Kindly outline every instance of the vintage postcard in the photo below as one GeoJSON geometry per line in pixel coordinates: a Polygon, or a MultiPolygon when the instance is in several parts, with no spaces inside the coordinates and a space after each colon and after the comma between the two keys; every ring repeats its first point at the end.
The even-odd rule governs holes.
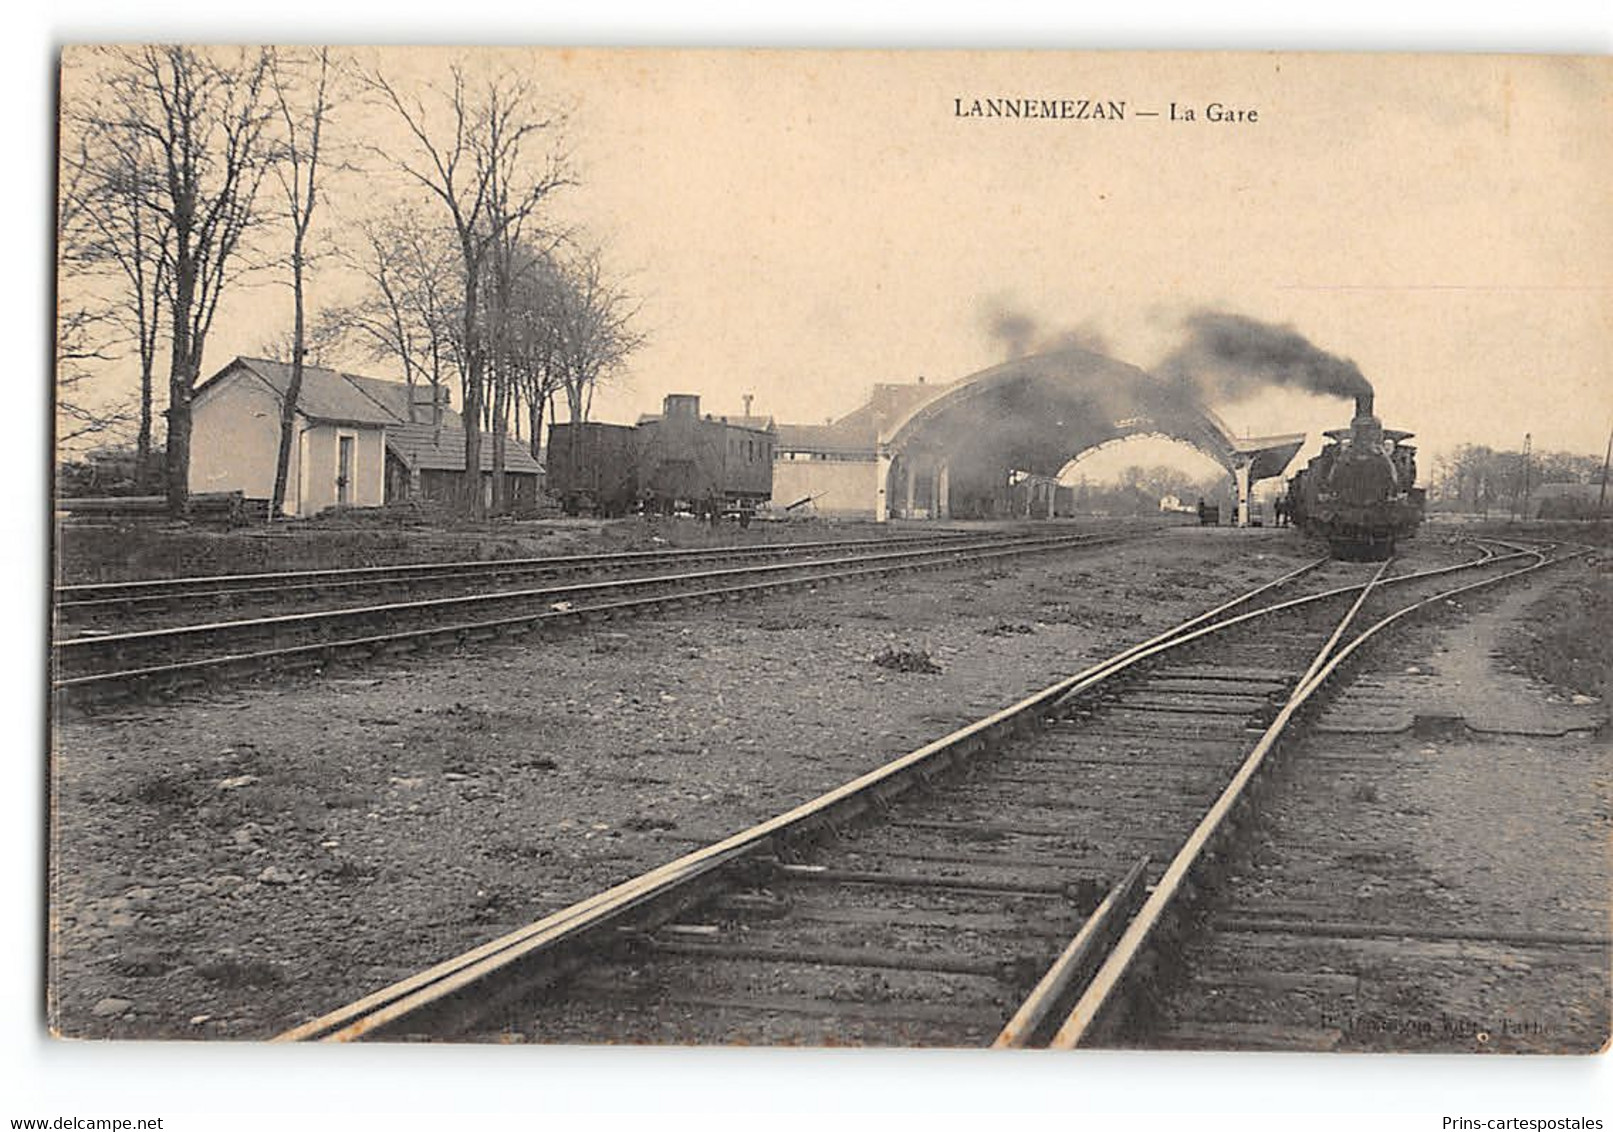
{"type": "Polygon", "coordinates": [[[58,1038],[1584,1054],[1605,1049],[1610,1025],[1609,452],[1613,452],[1612,63],[1575,56],[70,45],[60,54],[47,1024],[58,1038]]]}

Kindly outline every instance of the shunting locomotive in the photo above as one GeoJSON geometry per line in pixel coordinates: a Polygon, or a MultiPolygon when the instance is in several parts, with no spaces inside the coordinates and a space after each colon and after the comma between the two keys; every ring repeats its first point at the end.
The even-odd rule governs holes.
{"type": "Polygon", "coordinates": [[[672,514],[682,511],[709,515],[732,514],[744,520],[771,496],[776,433],[771,418],[701,416],[696,394],[670,394],[665,397],[661,415],[646,415],[634,426],[589,422],[552,424],[549,443],[549,488],[568,514],[585,512],[617,517],[634,512],[672,514]]]}

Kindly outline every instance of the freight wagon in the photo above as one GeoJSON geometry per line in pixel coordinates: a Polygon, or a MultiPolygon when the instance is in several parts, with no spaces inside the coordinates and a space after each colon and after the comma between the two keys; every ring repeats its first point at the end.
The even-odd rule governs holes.
{"type": "Polygon", "coordinates": [[[627,514],[637,501],[637,433],[634,427],[594,422],[555,424],[551,425],[547,455],[548,486],[566,514],[588,513],[614,517],[627,514]]]}

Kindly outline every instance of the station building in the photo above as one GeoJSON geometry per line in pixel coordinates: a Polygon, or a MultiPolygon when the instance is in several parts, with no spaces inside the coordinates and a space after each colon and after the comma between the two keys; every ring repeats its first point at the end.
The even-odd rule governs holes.
{"type": "Polygon", "coordinates": [[[818,514],[879,520],[1055,516],[1067,494],[1061,489],[1059,474],[1077,455],[1129,436],[1155,435],[1189,444],[1224,466],[1237,488],[1239,525],[1247,525],[1252,484],[1281,474],[1305,442],[1304,434],[1236,439],[1205,405],[1137,368],[1079,348],[1068,348],[1016,359],[950,383],[878,384],[865,404],[843,418],[820,425],[779,424],[773,495],[774,508],[810,507],[818,514]]]}

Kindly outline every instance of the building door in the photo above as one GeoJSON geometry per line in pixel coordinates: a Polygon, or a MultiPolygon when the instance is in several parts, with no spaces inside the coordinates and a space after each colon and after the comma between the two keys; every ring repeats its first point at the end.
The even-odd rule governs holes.
{"type": "Polygon", "coordinates": [[[309,450],[309,436],[306,429],[300,429],[298,435],[297,458],[297,487],[294,507],[290,508],[290,513],[298,515],[307,515],[308,488],[310,473],[309,450]]]}
{"type": "Polygon", "coordinates": [[[337,504],[343,506],[351,504],[354,454],[354,437],[349,435],[338,436],[338,461],[336,487],[337,491],[337,504]]]}

